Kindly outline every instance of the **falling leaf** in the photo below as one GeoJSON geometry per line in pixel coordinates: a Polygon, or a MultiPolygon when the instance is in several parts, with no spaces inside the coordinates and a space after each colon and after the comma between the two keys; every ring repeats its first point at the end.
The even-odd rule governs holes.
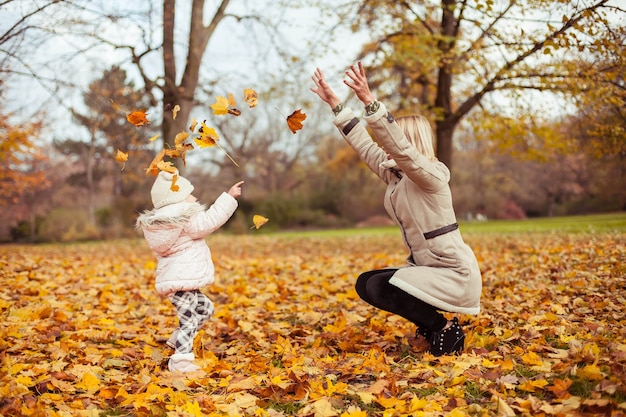
{"type": "Polygon", "coordinates": [[[255,227],[257,230],[269,221],[269,218],[264,217],[264,216],[256,214],[256,215],[253,216],[253,220],[254,226],[250,227],[253,228],[255,227]]]}
{"type": "Polygon", "coordinates": [[[229,103],[227,98],[222,96],[217,96],[216,99],[216,103],[215,103],[210,106],[213,110],[215,115],[224,115],[228,114],[228,111],[229,103]]]}
{"type": "Polygon", "coordinates": [[[164,159],[166,152],[165,148],[163,150],[158,153],[151,162],[149,166],[146,170],[146,173],[150,174],[154,176],[158,175],[159,171],[158,164],[164,159]]]}
{"type": "Polygon", "coordinates": [[[231,114],[236,116],[240,116],[241,112],[236,108],[236,101],[233,94],[229,93],[227,98],[222,96],[216,96],[216,103],[210,106],[213,110],[215,115],[220,115],[231,114]]]}
{"type": "Polygon", "coordinates": [[[228,96],[228,105],[232,107],[236,107],[237,104],[233,94],[231,93],[229,93],[228,96]]]}
{"type": "Polygon", "coordinates": [[[176,183],[178,179],[178,175],[174,174],[172,178],[172,183],[170,189],[170,190],[174,192],[178,192],[180,188],[176,183]]]}
{"type": "Polygon", "coordinates": [[[196,127],[197,127],[198,121],[194,118],[191,119],[191,125],[190,123],[189,130],[192,132],[194,132],[196,127]]]}
{"type": "Polygon", "coordinates": [[[287,123],[290,129],[294,134],[303,127],[302,123],[306,118],[306,114],[301,112],[301,109],[298,109],[286,118],[287,119],[287,123]]]}
{"type": "Polygon", "coordinates": [[[154,142],[156,140],[160,137],[160,134],[157,134],[155,135],[149,139],[150,142],[154,142]]]}
{"type": "Polygon", "coordinates": [[[245,102],[250,106],[248,107],[253,108],[257,105],[257,101],[258,97],[257,92],[253,89],[248,88],[243,90],[245,102]]]}
{"type": "Polygon", "coordinates": [[[175,174],[177,171],[176,167],[174,166],[172,162],[168,161],[162,161],[158,162],[157,167],[160,171],[169,172],[167,173],[175,174]]]}
{"type": "Polygon", "coordinates": [[[197,145],[202,148],[211,147],[216,145],[219,138],[217,133],[214,128],[209,128],[203,121],[199,130],[200,137],[194,139],[197,145]]]}
{"type": "Polygon", "coordinates": [[[190,135],[186,132],[184,131],[180,131],[175,137],[174,141],[175,145],[178,145],[185,141],[190,135]]]}
{"type": "Polygon", "coordinates": [[[180,110],[180,107],[177,103],[172,110],[173,118],[173,120],[176,120],[177,115],[180,110]]]}
{"type": "Polygon", "coordinates": [[[136,126],[139,127],[150,124],[148,120],[147,119],[146,109],[141,109],[133,111],[127,115],[127,121],[136,126]]]}
{"type": "Polygon", "coordinates": [[[118,149],[116,154],[115,157],[116,160],[123,163],[122,170],[124,169],[126,161],[128,160],[128,153],[125,153],[118,149]]]}

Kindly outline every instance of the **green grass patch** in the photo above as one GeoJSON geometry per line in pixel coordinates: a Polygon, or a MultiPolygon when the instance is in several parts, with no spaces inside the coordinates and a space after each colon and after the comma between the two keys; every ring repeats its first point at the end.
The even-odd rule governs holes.
{"type": "MultiPolygon", "coordinates": [[[[476,222],[459,221],[461,233],[474,234],[501,234],[524,233],[601,233],[626,232],[626,212],[615,213],[543,218],[534,218],[519,220],[490,220],[482,222],[476,222]]],[[[320,230],[310,230],[300,231],[296,230],[286,231],[269,231],[265,233],[289,238],[312,237],[333,237],[380,235],[399,235],[399,229],[395,226],[387,227],[355,228],[320,230]]]]}

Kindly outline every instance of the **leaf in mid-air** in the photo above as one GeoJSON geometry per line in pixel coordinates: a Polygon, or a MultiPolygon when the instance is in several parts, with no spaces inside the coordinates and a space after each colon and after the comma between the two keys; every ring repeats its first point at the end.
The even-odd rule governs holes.
{"type": "Polygon", "coordinates": [[[290,115],[286,119],[289,127],[291,131],[295,134],[297,130],[301,130],[303,126],[302,122],[306,119],[306,114],[301,112],[301,109],[296,110],[290,115]]]}
{"type": "Polygon", "coordinates": [[[180,106],[178,104],[174,106],[172,110],[173,118],[175,121],[177,116],[177,115],[180,110],[180,106]]]}
{"type": "Polygon", "coordinates": [[[243,90],[244,96],[244,101],[248,104],[250,108],[254,108],[257,104],[258,100],[258,96],[256,91],[253,89],[248,88],[243,90]]]}
{"type": "Polygon", "coordinates": [[[254,226],[257,230],[269,221],[269,218],[257,214],[253,216],[253,220],[254,226]]]}
{"type": "Polygon", "coordinates": [[[209,128],[203,121],[198,132],[200,137],[193,139],[199,147],[203,148],[215,146],[219,138],[217,133],[214,128],[209,128]]]}
{"type": "Polygon", "coordinates": [[[116,160],[123,163],[122,170],[124,169],[126,161],[128,160],[128,153],[125,153],[118,149],[116,154],[115,157],[116,160]]]}
{"type": "Polygon", "coordinates": [[[127,121],[136,126],[139,127],[150,124],[149,123],[147,119],[147,114],[145,109],[141,109],[139,110],[135,110],[128,114],[126,118],[127,118],[127,121]]]}
{"type": "Polygon", "coordinates": [[[229,103],[228,99],[225,97],[221,96],[217,96],[216,99],[216,103],[215,103],[210,106],[213,110],[215,115],[225,115],[228,113],[229,103]]]}

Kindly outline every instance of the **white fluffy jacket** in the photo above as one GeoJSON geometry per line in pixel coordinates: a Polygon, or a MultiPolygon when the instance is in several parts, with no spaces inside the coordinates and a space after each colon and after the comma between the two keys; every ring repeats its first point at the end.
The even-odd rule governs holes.
{"type": "Polygon", "coordinates": [[[205,241],[205,237],[220,228],[234,213],[238,205],[236,199],[227,193],[222,193],[210,208],[198,203],[180,202],[144,212],[137,219],[137,228],[141,229],[149,246],[157,257],[158,263],[156,274],[156,291],[163,296],[182,290],[195,290],[210,284],[214,281],[214,268],[209,247],[205,241]]]}

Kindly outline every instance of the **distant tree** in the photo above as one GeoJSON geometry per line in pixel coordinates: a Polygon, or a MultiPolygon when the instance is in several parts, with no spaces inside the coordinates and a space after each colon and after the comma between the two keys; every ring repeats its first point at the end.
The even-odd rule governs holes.
{"type": "Polygon", "coordinates": [[[87,137],[55,140],[55,146],[62,154],[78,159],[81,169],[74,170],[68,180],[72,183],[86,189],[88,205],[88,218],[91,223],[95,225],[95,199],[98,183],[105,178],[112,178],[113,189],[109,193],[116,198],[132,192],[136,188],[131,184],[145,181],[145,171],[154,153],[147,150],[149,133],[145,129],[141,130],[128,123],[120,109],[147,104],[143,90],[137,90],[133,83],[127,80],[126,72],[117,66],[103,72],[102,78],[91,83],[88,91],[84,93],[83,98],[86,110],[71,109],[76,121],[87,129],[87,137]],[[118,149],[130,154],[127,171],[122,176],[122,165],[112,159],[118,149]]]}
{"type": "Polygon", "coordinates": [[[512,104],[511,98],[522,99],[523,93],[529,91],[571,94],[583,93],[580,87],[591,74],[603,85],[613,82],[614,72],[592,65],[599,58],[608,58],[621,40],[611,34],[623,32],[619,22],[626,14],[624,6],[608,0],[561,1],[543,0],[445,0],[382,2],[378,0],[362,0],[335,7],[346,12],[345,21],[354,23],[355,30],[367,30],[375,40],[364,47],[362,54],[366,59],[373,87],[379,97],[392,103],[398,114],[420,111],[430,116],[436,126],[438,158],[451,166],[454,133],[459,124],[471,111],[480,107],[500,112],[504,103],[512,104]]]}

